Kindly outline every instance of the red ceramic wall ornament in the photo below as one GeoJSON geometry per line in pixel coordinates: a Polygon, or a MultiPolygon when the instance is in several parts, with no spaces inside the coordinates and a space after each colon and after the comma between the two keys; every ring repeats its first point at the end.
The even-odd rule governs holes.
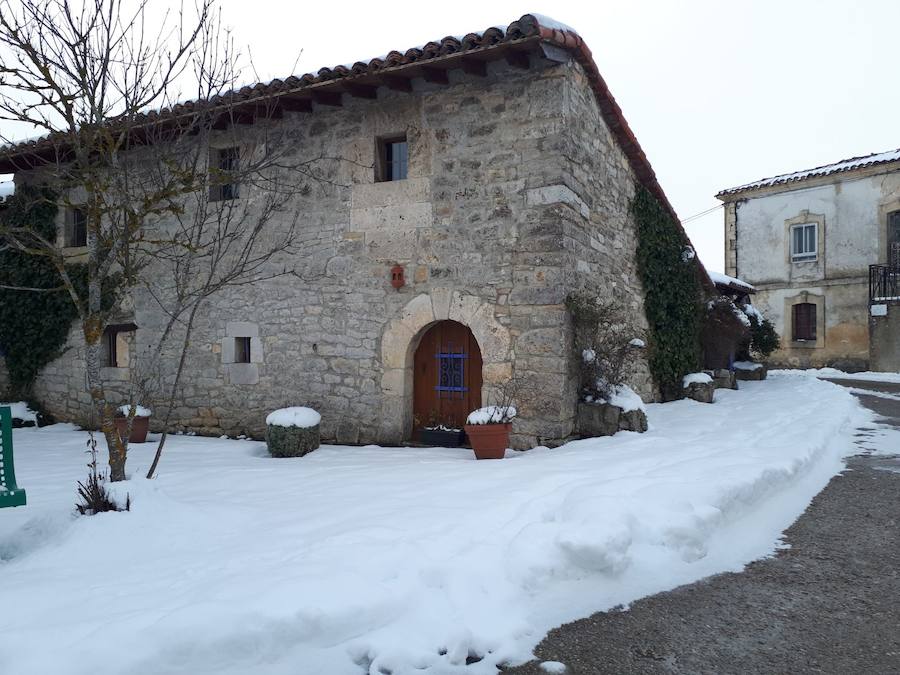
{"type": "Polygon", "coordinates": [[[405,285],[405,278],[404,267],[398,264],[391,269],[391,285],[398,290],[405,285]]]}

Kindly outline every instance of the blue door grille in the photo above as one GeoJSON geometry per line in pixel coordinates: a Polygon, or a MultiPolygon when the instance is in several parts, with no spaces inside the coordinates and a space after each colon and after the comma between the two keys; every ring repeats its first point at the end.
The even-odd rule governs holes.
{"type": "Polygon", "coordinates": [[[438,393],[438,398],[463,398],[468,389],[465,385],[465,364],[469,355],[463,351],[455,351],[452,341],[446,346],[447,351],[435,354],[438,361],[437,377],[438,379],[435,389],[438,393]]]}

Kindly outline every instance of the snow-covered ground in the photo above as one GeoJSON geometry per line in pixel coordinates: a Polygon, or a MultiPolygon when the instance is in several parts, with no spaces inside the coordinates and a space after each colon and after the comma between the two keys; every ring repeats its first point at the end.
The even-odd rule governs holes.
{"type": "MultiPolygon", "coordinates": [[[[85,434],[67,425],[14,431],[19,484],[28,490],[28,507],[0,511],[0,659],[0,674],[243,674],[460,673],[468,657],[484,657],[465,673],[494,673],[497,662],[525,660],[548,629],[567,621],[719,572],[735,569],[778,548],[780,534],[842,466],[841,456],[853,451],[854,426],[871,421],[849,392],[813,377],[778,376],[717,392],[714,406],[690,401],[648,406],[650,432],[574,442],[560,448],[508,454],[506,460],[476,462],[468,450],[326,446],[300,459],[268,458],[263,443],[180,436],[170,438],[157,480],[134,479],[116,487],[131,494],[132,512],[74,518],[75,481],[86,475],[85,434]]],[[[133,446],[128,467],[138,477],[146,470],[153,447],[133,446]]]]}
{"type": "Polygon", "coordinates": [[[891,372],[869,371],[850,373],[829,367],[822,368],[771,370],[770,373],[782,376],[808,376],[810,375],[823,378],[838,379],[867,380],[873,382],[877,382],[900,383],[900,372],[891,372]]]}

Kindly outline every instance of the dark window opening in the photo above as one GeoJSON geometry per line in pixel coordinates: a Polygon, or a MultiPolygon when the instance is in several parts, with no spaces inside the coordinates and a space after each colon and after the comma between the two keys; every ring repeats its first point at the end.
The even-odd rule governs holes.
{"type": "Polygon", "coordinates": [[[235,175],[239,168],[239,148],[234,147],[213,150],[210,159],[210,201],[217,201],[233,200],[238,198],[238,184],[235,179],[235,175]]]}
{"type": "Polygon", "coordinates": [[[888,225],[888,264],[895,269],[900,269],[900,210],[888,213],[887,217],[888,225]]]}
{"type": "Polygon", "coordinates": [[[128,346],[126,342],[118,340],[121,333],[129,333],[135,331],[137,327],[135,324],[115,324],[106,327],[103,336],[103,349],[104,365],[111,368],[126,367],[129,365],[129,361],[128,346]]]}
{"type": "Polygon", "coordinates": [[[379,161],[380,167],[376,179],[381,182],[407,179],[408,165],[408,144],[405,136],[400,137],[388,138],[379,140],[379,161]]]}
{"type": "Polygon", "coordinates": [[[800,303],[793,306],[793,341],[816,341],[816,323],[817,319],[816,312],[817,308],[815,304],[811,303],[800,303]]]}
{"type": "Polygon", "coordinates": [[[74,248],[87,246],[87,218],[85,212],[81,208],[70,207],[66,213],[66,222],[65,243],[66,247],[74,248]]]}
{"type": "Polygon", "coordinates": [[[235,337],[234,362],[237,363],[251,363],[251,337],[235,337]]]}

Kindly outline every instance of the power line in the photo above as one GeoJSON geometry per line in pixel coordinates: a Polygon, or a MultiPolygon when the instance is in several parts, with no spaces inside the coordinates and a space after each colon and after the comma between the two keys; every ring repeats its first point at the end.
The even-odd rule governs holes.
{"type": "Polygon", "coordinates": [[[682,224],[684,224],[702,217],[712,213],[716,211],[725,205],[721,203],[717,205],[706,210],[688,217],[681,220],[682,224]]]}

